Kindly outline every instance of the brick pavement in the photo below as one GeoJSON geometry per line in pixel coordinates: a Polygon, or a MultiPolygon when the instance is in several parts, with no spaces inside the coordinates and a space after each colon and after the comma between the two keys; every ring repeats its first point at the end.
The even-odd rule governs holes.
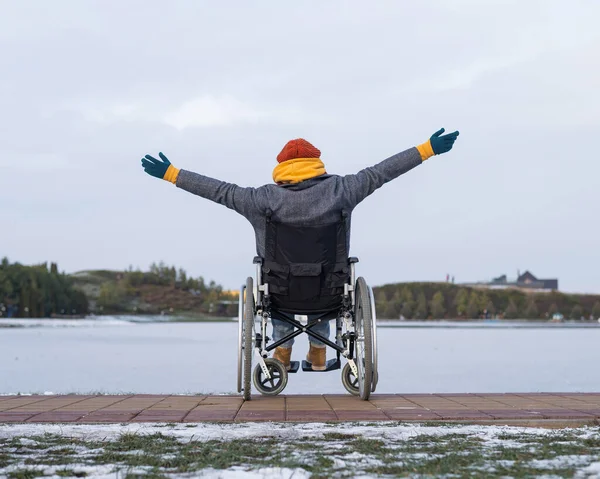
{"type": "Polygon", "coordinates": [[[561,426],[568,425],[600,424],[600,393],[522,393],[482,394],[379,394],[365,402],[349,395],[285,395],[274,397],[257,396],[245,403],[240,396],[114,395],[0,396],[0,423],[26,422],[31,423],[103,423],[156,422],[173,423],[263,421],[323,422],[330,421],[373,421],[450,422],[561,426]]]}

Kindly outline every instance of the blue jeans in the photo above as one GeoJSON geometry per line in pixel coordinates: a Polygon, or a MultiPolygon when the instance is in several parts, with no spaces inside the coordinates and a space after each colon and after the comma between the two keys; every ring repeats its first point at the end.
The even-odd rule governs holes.
{"type": "MultiPolygon", "coordinates": [[[[292,333],[295,328],[290,324],[272,316],[271,320],[273,327],[273,337],[274,343],[287,335],[292,333]]],[[[326,338],[329,338],[330,332],[330,320],[324,320],[311,328],[312,331],[326,338]]],[[[324,346],[324,343],[310,336],[309,337],[309,343],[315,346],[324,346]]],[[[294,342],[294,337],[281,345],[281,347],[287,348],[291,348],[294,342]]],[[[308,320],[309,324],[313,320],[319,316],[317,315],[308,315],[308,320]]],[[[287,316],[293,319],[295,315],[289,314],[287,316]]],[[[281,315],[284,313],[279,313],[277,314],[281,315]]]]}

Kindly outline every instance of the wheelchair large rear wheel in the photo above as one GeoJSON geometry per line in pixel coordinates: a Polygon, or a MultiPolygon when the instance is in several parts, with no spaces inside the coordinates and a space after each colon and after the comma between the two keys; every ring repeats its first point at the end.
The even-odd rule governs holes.
{"type": "Polygon", "coordinates": [[[255,319],[254,302],[253,281],[253,277],[248,277],[246,282],[244,302],[243,323],[244,332],[243,337],[243,396],[244,400],[250,400],[251,396],[252,359],[254,347],[253,341],[254,337],[254,329],[255,319]]]}
{"type": "Polygon", "coordinates": [[[373,355],[373,364],[372,385],[371,392],[375,392],[378,382],[379,377],[378,372],[378,355],[377,332],[377,325],[375,303],[373,291],[369,285],[369,295],[371,304],[372,322],[372,333],[373,355]]]}
{"type": "Polygon", "coordinates": [[[372,389],[373,373],[373,322],[371,301],[368,287],[366,281],[362,276],[357,279],[355,290],[355,313],[356,345],[355,349],[356,353],[356,364],[358,372],[358,377],[359,395],[362,400],[368,400],[372,389]]]}

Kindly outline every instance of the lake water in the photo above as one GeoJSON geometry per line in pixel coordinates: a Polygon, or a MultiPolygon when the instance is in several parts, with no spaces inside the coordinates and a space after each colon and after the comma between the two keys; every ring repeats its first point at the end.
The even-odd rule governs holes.
{"type": "MultiPolygon", "coordinates": [[[[237,323],[136,323],[120,320],[103,322],[82,322],[76,327],[0,328],[0,393],[90,393],[235,393],[237,373],[237,323]]],[[[377,393],[491,392],[583,392],[600,391],[600,327],[569,327],[546,324],[542,327],[514,324],[510,327],[496,324],[443,324],[390,323],[379,327],[380,380],[377,393]]],[[[285,393],[344,393],[339,371],[324,373],[300,373],[291,376],[285,393]]],[[[299,336],[294,347],[293,359],[303,359],[307,350],[307,337],[299,336]]]]}

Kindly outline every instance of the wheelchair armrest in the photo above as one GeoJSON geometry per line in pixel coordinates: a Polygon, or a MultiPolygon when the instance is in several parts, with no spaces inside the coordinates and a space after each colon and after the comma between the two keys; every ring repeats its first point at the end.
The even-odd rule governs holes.
{"type": "Polygon", "coordinates": [[[351,257],[348,259],[348,263],[351,264],[358,263],[359,261],[360,260],[356,257],[351,257]]]}
{"type": "Polygon", "coordinates": [[[263,264],[263,258],[259,256],[255,256],[253,260],[253,264],[263,264]]]}

